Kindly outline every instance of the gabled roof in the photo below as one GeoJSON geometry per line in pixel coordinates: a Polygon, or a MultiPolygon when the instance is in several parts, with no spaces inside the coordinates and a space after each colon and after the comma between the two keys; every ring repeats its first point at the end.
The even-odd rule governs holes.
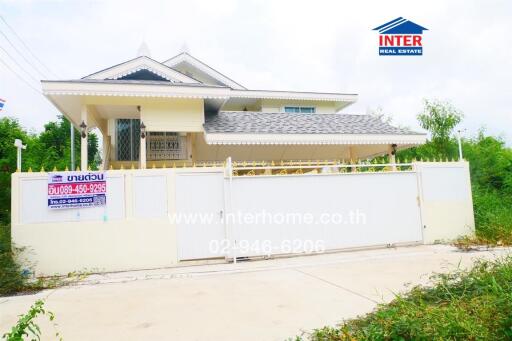
{"type": "Polygon", "coordinates": [[[188,52],[183,52],[165,61],[164,64],[172,68],[173,68],[180,64],[185,63],[191,66],[208,75],[224,85],[231,87],[232,89],[245,90],[246,88],[228,77],[219,72],[203,62],[192,56],[188,52]]]}
{"type": "Polygon", "coordinates": [[[380,34],[422,34],[424,30],[429,30],[417,24],[402,17],[398,17],[398,18],[377,27],[372,30],[378,30],[380,34]]]}
{"type": "Polygon", "coordinates": [[[412,131],[408,129],[395,127],[382,121],[379,117],[368,115],[334,114],[315,114],[293,113],[269,113],[241,111],[239,112],[219,112],[218,114],[207,116],[204,125],[206,133],[263,134],[368,134],[419,135],[424,136],[425,134],[412,131]]]}
{"type": "Polygon", "coordinates": [[[154,74],[171,82],[186,83],[199,83],[198,81],[173,69],[170,67],[154,60],[146,56],[141,56],[122,63],[108,68],[82,78],[85,79],[119,79],[143,70],[146,70],[154,74]]]}

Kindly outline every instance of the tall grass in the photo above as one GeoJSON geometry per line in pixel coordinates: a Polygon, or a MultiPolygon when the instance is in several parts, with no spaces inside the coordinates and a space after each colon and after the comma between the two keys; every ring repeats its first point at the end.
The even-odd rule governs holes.
{"type": "Polygon", "coordinates": [[[15,249],[11,249],[10,229],[8,225],[0,225],[0,296],[2,296],[14,294],[22,290],[26,285],[26,279],[22,274],[22,270],[19,264],[15,260],[15,249]]]}
{"type": "Polygon", "coordinates": [[[362,317],[347,321],[336,327],[325,327],[296,338],[298,340],[440,340],[512,340],[512,256],[501,260],[477,262],[471,270],[460,270],[447,274],[437,274],[432,279],[432,286],[417,286],[406,294],[397,296],[391,303],[379,306],[376,310],[362,317]]]}
{"type": "Polygon", "coordinates": [[[494,244],[512,245],[512,198],[505,193],[501,193],[495,190],[489,189],[481,189],[477,187],[473,189],[473,198],[476,229],[476,237],[481,240],[494,244]]]}

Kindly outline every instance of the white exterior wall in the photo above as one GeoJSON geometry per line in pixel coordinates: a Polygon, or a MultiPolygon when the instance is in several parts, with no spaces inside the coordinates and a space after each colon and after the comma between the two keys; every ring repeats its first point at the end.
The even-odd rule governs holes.
{"type": "Polygon", "coordinates": [[[421,193],[421,204],[422,220],[424,228],[424,243],[430,243],[448,241],[460,236],[474,234],[475,226],[469,168],[468,162],[440,162],[438,163],[417,163],[417,167],[421,193]]]}
{"type": "MultiPolygon", "coordinates": [[[[177,228],[169,216],[176,212],[177,201],[183,202],[191,194],[184,190],[176,191],[179,175],[224,174],[224,168],[199,168],[126,170],[107,171],[107,207],[60,210],[47,210],[47,173],[15,173],[12,177],[12,240],[16,246],[28,248],[24,255],[29,264],[34,264],[37,274],[65,274],[72,271],[88,270],[99,271],[115,271],[173,266],[179,263],[178,250],[177,228]]],[[[379,245],[383,243],[421,242],[432,243],[474,233],[474,224],[468,164],[464,162],[445,163],[414,163],[415,171],[380,173],[353,173],[242,177],[234,179],[235,187],[223,195],[205,192],[202,202],[200,189],[193,193],[199,200],[187,200],[194,209],[197,203],[215,201],[214,211],[225,206],[225,211],[263,208],[269,211],[276,207],[282,210],[305,211],[361,209],[366,210],[368,225],[351,227],[344,233],[323,225],[327,248],[331,249],[379,245]],[[233,196],[235,205],[226,204],[224,196],[228,197],[230,192],[233,196]]],[[[254,225],[250,233],[253,237],[265,238],[265,232],[273,229],[273,225],[261,225],[261,231],[254,225]]],[[[295,230],[288,235],[280,236],[286,238],[295,238],[295,230]]],[[[214,181],[228,181],[221,177],[209,177],[214,181]]],[[[305,225],[302,237],[309,235],[305,225]]]]}

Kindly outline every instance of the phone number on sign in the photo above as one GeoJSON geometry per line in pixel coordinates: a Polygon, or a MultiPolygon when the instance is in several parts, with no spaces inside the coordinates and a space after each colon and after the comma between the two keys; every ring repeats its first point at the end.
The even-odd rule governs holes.
{"type": "Polygon", "coordinates": [[[299,239],[289,240],[285,240],[275,243],[270,240],[253,240],[255,241],[243,240],[237,241],[236,247],[232,241],[227,239],[223,239],[221,240],[211,240],[209,244],[209,251],[214,254],[225,255],[229,254],[231,250],[236,248],[237,252],[242,255],[247,253],[252,254],[257,254],[268,255],[276,253],[319,253],[325,251],[325,240],[303,240],[299,239]]]}
{"type": "Polygon", "coordinates": [[[48,184],[48,195],[56,195],[79,194],[91,194],[106,193],[106,182],[97,182],[93,183],[84,183],[62,184],[48,184]]]}

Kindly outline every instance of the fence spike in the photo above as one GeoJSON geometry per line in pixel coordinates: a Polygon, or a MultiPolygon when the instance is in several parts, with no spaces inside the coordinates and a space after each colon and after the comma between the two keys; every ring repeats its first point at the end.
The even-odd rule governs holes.
{"type": "Polygon", "coordinates": [[[109,169],[112,170],[113,170],[113,166],[114,165],[110,164],[109,169]]]}
{"type": "Polygon", "coordinates": [[[88,167],[88,171],[91,171],[92,170],[90,164],[88,167]]]}
{"type": "Polygon", "coordinates": [[[68,166],[66,166],[65,169],[65,171],[69,171],[68,166]]]}
{"type": "Polygon", "coordinates": [[[32,167],[29,167],[28,172],[32,172],[32,167]]]}

